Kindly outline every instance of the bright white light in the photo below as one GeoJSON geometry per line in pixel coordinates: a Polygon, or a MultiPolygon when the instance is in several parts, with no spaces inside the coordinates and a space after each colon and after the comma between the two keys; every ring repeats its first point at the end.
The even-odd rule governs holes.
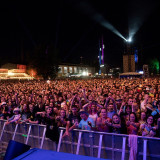
{"type": "Polygon", "coordinates": [[[50,80],[47,80],[47,83],[50,84],[50,80]]]}
{"type": "Polygon", "coordinates": [[[139,71],[138,73],[143,74],[144,72],[143,71],[139,71]]]}
{"type": "Polygon", "coordinates": [[[100,50],[101,52],[101,47],[100,50]]]}
{"type": "Polygon", "coordinates": [[[103,45],[103,50],[105,47],[103,43],[103,45]]]}
{"type": "Polygon", "coordinates": [[[131,42],[132,41],[131,37],[128,39],[126,39],[126,42],[131,42]]]}
{"type": "Polygon", "coordinates": [[[104,67],[104,65],[100,65],[100,67],[104,67]]]}
{"type": "Polygon", "coordinates": [[[87,76],[88,74],[88,72],[84,71],[82,73],[83,76],[87,76]]]}
{"type": "Polygon", "coordinates": [[[8,76],[9,74],[10,76],[15,74],[11,72],[8,72],[8,76]]]}

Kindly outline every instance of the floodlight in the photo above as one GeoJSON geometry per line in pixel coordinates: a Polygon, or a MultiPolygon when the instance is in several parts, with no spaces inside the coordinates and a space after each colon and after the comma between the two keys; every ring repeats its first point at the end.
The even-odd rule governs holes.
{"type": "Polygon", "coordinates": [[[132,41],[131,37],[127,39],[126,38],[126,42],[130,42],[129,43],[132,41]]]}

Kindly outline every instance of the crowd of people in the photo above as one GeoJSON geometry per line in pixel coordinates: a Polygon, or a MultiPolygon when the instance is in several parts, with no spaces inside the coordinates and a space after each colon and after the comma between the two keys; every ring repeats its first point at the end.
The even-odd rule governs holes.
{"type": "Polygon", "coordinates": [[[36,80],[30,81],[0,81],[0,119],[7,120],[6,125],[10,123],[30,123],[47,125],[47,129],[46,136],[52,139],[52,133],[57,131],[56,129],[60,127],[65,127],[66,130],[62,137],[69,136],[72,129],[78,129],[89,130],[122,134],[130,134],[153,137],[160,137],[160,79],[156,78],[150,78],[120,79],[99,79],[77,80],[67,80],[41,81],[36,80]]]}

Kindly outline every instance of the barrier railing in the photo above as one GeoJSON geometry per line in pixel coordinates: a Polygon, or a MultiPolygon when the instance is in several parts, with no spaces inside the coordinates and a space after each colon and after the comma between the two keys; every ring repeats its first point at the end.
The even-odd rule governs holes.
{"type": "Polygon", "coordinates": [[[45,138],[46,129],[46,125],[40,125],[27,123],[19,124],[11,123],[7,125],[6,126],[5,120],[0,120],[0,141],[4,143],[8,143],[11,139],[16,141],[30,145],[31,145],[32,149],[34,147],[38,148],[42,148],[45,138]]]}
{"type": "MultiPolygon", "coordinates": [[[[129,158],[130,149],[128,145],[128,141],[129,135],[100,132],[83,130],[75,129],[72,132],[71,138],[66,137],[62,139],[62,136],[64,132],[65,128],[60,128],[60,136],[57,151],[58,152],[62,151],[63,152],[71,152],[69,153],[84,155],[91,156],[99,158],[105,158],[115,160],[128,160],[129,158]]],[[[140,160],[145,160],[149,159],[158,160],[160,159],[160,138],[155,138],[147,137],[137,136],[138,149],[137,150],[137,159],[140,160]]]]}
{"type": "MultiPolygon", "coordinates": [[[[129,160],[129,155],[130,149],[128,146],[128,135],[100,132],[83,130],[75,129],[71,132],[71,136],[62,138],[65,128],[59,128],[60,134],[58,146],[54,142],[49,139],[45,137],[46,129],[45,125],[32,124],[26,123],[22,124],[18,124],[12,123],[8,125],[5,125],[5,120],[0,120],[0,141],[7,144],[10,139],[26,144],[31,145],[31,148],[40,148],[52,150],[57,150],[57,152],[66,152],[75,154],[79,155],[83,155],[95,157],[100,158],[105,158],[115,160],[129,160]]],[[[138,144],[137,159],[144,160],[150,159],[159,160],[160,158],[160,138],[156,138],[144,137],[138,136],[138,144]]]]}

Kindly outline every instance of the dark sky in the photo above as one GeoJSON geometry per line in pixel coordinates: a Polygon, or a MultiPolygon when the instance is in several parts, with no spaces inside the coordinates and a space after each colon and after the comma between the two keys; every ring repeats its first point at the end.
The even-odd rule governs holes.
{"type": "Polygon", "coordinates": [[[5,5],[1,3],[0,8],[1,29],[0,30],[0,52],[1,60],[6,57],[9,61],[13,59],[20,59],[22,51],[29,54],[32,49],[37,45],[42,43],[49,44],[53,44],[58,49],[62,62],[79,63],[81,55],[84,62],[91,62],[97,60],[98,54],[99,39],[103,36],[105,48],[104,50],[105,62],[111,66],[121,66],[122,62],[122,57],[125,48],[125,44],[124,40],[115,34],[105,26],[105,28],[102,22],[109,23],[114,27],[126,38],[128,37],[128,33],[131,29],[136,31],[131,46],[138,47],[139,57],[143,63],[148,63],[147,59],[150,58],[159,57],[160,51],[160,23],[159,25],[160,17],[160,5],[159,0],[144,0],[124,1],[114,0],[110,1],[104,0],[105,1],[99,0],[94,1],[92,0],[71,0],[45,1],[41,2],[37,1],[25,1],[17,1],[11,2],[7,1],[5,5]]]}

